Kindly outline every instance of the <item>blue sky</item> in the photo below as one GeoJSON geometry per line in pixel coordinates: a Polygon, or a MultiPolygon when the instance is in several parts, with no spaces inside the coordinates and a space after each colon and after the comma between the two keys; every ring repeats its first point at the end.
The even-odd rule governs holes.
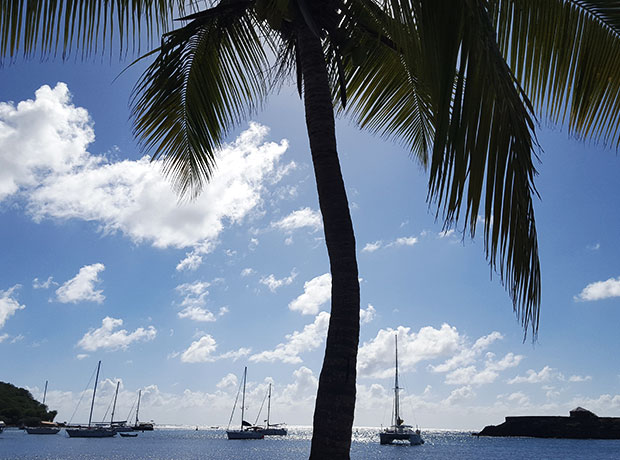
{"type": "MultiPolygon", "coordinates": [[[[195,203],[180,203],[155,165],[144,158],[132,137],[128,116],[129,95],[140,69],[131,69],[113,82],[124,66],[116,62],[20,63],[1,69],[0,125],[0,379],[28,388],[40,399],[45,380],[49,380],[48,405],[59,411],[58,420],[70,420],[98,359],[104,362],[95,419],[103,417],[118,378],[122,381],[119,414],[127,414],[139,388],[143,390],[143,417],[164,424],[226,425],[243,368],[248,364],[250,420],[257,413],[269,382],[274,384],[273,417],[291,424],[310,424],[328,317],[330,280],[301,104],[294,88],[286,87],[257,114],[230,132],[213,181],[195,203]]],[[[615,152],[569,139],[565,129],[542,126],[538,134],[543,150],[536,183],[542,198],[535,203],[542,268],[543,291],[539,342],[526,341],[497,275],[491,274],[479,239],[473,241],[456,231],[444,232],[426,203],[426,174],[402,147],[358,131],[347,119],[337,121],[339,149],[356,232],[361,282],[362,320],[356,425],[376,426],[389,423],[393,372],[393,335],[399,333],[405,418],[424,427],[478,429],[512,414],[564,414],[579,404],[601,415],[620,416],[620,377],[617,328],[620,323],[620,281],[618,156],[615,152]]],[[[82,401],[72,421],[87,419],[87,404],[82,401]]]]}

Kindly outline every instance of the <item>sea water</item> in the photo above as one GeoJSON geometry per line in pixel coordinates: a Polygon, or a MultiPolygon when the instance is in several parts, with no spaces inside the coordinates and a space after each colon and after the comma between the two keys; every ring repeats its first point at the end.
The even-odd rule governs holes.
{"type": "MultiPolygon", "coordinates": [[[[289,435],[285,437],[267,437],[263,440],[229,441],[224,430],[210,429],[193,430],[176,428],[158,429],[152,432],[140,432],[137,438],[126,438],[120,437],[100,439],[70,438],[62,431],[56,435],[29,435],[22,430],[7,429],[0,436],[0,460],[7,460],[238,460],[292,460],[309,458],[311,429],[300,427],[289,427],[289,435]]],[[[426,444],[419,446],[389,445],[383,446],[379,444],[378,428],[355,428],[353,435],[350,457],[355,460],[371,460],[378,459],[401,460],[407,459],[424,460],[500,460],[505,459],[522,460],[561,460],[582,459],[603,460],[620,459],[620,440],[584,440],[476,437],[466,432],[431,430],[422,432],[426,444]]]]}

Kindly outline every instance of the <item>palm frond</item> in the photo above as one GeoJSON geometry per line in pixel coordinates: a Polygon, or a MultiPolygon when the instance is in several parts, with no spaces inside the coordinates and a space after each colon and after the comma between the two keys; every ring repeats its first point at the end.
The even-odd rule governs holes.
{"type": "Polygon", "coordinates": [[[539,111],[546,114],[552,122],[567,122],[570,132],[578,138],[586,138],[620,148],[620,5],[617,1],[597,0],[489,0],[501,50],[521,84],[539,111]]]}
{"type": "Polygon", "coordinates": [[[183,14],[188,4],[192,6],[195,0],[188,2],[181,0],[5,0],[0,3],[0,62],[5,59],[14,60],[20,52],[24,57],[31,57],[37,53],[43,56],[55,56],[59,54],[64,58],[74,54],[82,57],[102,52],[107,44],[111,50],[117,45],[121,53],[132,47],[137,51],[141,40],[152,40],[162,31],[167,30],[174,14],[183,14]]]}
{"type": "Polygon", "coordinates": [[[215,153],[227,132],[260,105],[266,93],[265,71],[267,63],[263,39],[257,32],[255,20],[248,6],[238,2],[238,8],[214,10],[216,14],[204,15],[165,36],[158,56],[144,73],[135,88],[132,98],[132,113],[135,134],[145,149],[153,154],[154,159],[163,158],[165,172],[171,179],[181,196],[195,197],[212,174],[215,167],[215,153]]]}
{"type": "Polygon", "coordinates": [[[387,0],[383,2],[360,0],[367,12],[364,22],[357,21],[357,27],[375,40],[365,42],[369,58],[355,65],[348,84],[350,111],[361,125],[407,142],[422,161],[430,153],[429,201],[435,205],[447,228],[461,222],[474,237],[479,218],[484,222],[484,236],[486,255],[491,265],[499,274],[513,301],[513,307],[526,333],[530,327],[534,338],[538,329],[540,298],[540,268],[532,199],[536,192],[532,181],[536,173],[533,162],[536,146],[532,107],[500,53],[485,0],[387,0]]]}

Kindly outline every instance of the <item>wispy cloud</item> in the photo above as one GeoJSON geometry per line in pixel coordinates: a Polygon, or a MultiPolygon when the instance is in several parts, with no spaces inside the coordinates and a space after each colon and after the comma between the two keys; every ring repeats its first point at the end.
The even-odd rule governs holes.
{"type": "Polygon", "coordinates": [[[263,277],[259,281],[260,283],[268,287],[271,292],[276,292],[280,287],[284,286],[289,285],[293,282],[297,275],[296,269],[293,269],[288,277],[286,277],[279,279],[275,278],[273,274],[263,277]]]}
{"type": "Polygon", "coordinates": [[[388,242],[385,242],[381,240],[376,241],[371,243],[367,243],[361,251],[371,253],[383,248],[396,247],[408,246],[412,246],[418,243],[418,238],[413,236],[407,237],[400,237],[388,242]]]}
{"type": "Polygon", "coordinates": [[[548,382],[554,378],[560,375],[556,370],[548,366],[544,366],[539,372],[534,371],[536,370],[530,369],[527,371],[525,376],[517,376],[507,381],[508,384],[530,383],[532,384],[537,383],[548,382]]]}

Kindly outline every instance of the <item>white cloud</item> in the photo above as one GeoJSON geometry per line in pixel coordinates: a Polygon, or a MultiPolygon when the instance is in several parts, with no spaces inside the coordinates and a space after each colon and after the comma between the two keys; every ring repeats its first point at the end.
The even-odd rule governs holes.
{"type": "Polygon", "coordinates": [[[17,284],[5,291],[0,290],[0,328],[4,327],[7,320],[17,311],[25,308],[25,305],[21,305],[14,296],[14,292],[19,289],[22,285],[17,284]]]}
{"type": "Polygon", "coordinates": [[[252,351],[248,348],[241,348],[235,351],[231,351],[218,355],[214,354],[216,350],[217,346],[215,339],[210,334],[206,334],[196,341],[192,342],[188,348],[181,354],[181,361],[185,363],[198,363],[211,362],[222,359],[231,359],[236,360],[241,357],[246,356],[252,351]]]}
{"type": "Polygon", "coordinates": [[[478,339],[477,339],[473,346],[461,346],[459,352],[444,362],[438,365],[431,366],[431,370],[435,372],[448,372],[460,367],[473,363],[481,354],[485,350],[493,343],[498,340],[502,340],[503,336],[499,332],[495,331],[478,339]]]}
{"type": "Polygon", "coordinates": [[[235,374],[229,373],[219,381],[216,385],[217,388],[222,389],[226,389],[230,388],[232,389],[236,389],[238,382],[237,376],[235,374]]]}
{"type": "Polygon", "coordinates": [[[297,331],[285,336],[286,342],[278,344],[274,350],[266,351],[253,355],[249,359],[254,362],[268,362],[281,361],[285,363],[300,363],[302,360],[299,355],[304,352],[318,348],[324,342],[327,332],[330,315],[326,312],[321,312],[316,317],[313,323],[306,325],[301,332],[297,331]]]}
{"type": "Polygon", "coordinates": [[[196,282],[178,285],[175,289],[183,298],[180,304],[182,310],[178,312],[178,317],[183,319],[185,318],[199,322],[212,322],[216,321],[216,317],[211,311],[206,308],[206,298],[209,293],[208,288],[210,283],[203,281],[194,281],[196,282]]]}
{"type": "Polygon", "coordinates": [[[7,333],[3,334],[1,334],[0,337],[0,343],[1,343],[7,339],[8,337],[9,339],[9,334],[7,333]]]}
{"type": "Polygon", "coordinates": [[[298,311],[303,314],[309,314],[316,315],[319,311],[321,306],[330,300],[331,296],[331,274],[327,273],[311,279],[304,284],[304,293],[289,303],[289,309],[293,311],[298,311]]]}
{"type": "Polygon", "coordinates": [[[575,296],[575,300],[580,301],[592,301],[615,297],[620,297],[620,277],[616,278],[617,279],[611,278],[605,281],[600,281],[589,284],[584,288],[578,296],[575,296]]]}
{"type": "Polygon", "coordinates": [[[268,287],[271,292],[276,292],[277,289],[283,286],[289,285],[293,282],[297,275],[296,269],[293,269],[290,275],[281,279],[278,279],[272,274],[266,277],[263,277],[258,281],[262,284],[268,287]]]}
{"type": "Polygon", "coordinates": [[[443,239],[444,238],[451,237],[455,232],[455,230],[453,229],[448,229],[450,230],[446,230],[439,232],[438,236],[443,239]]]}
{"type": "Polygon", "coordinates": [[[517,376],[507,381],[508,384],[529,383],[535,383],[548,382],[553,378],[559,375],[556,370],[548,366],[544,366],[544,368],[537,372],[531,369],[526,372],[526,376],[517,376]]]}
{"type": "Polygon", "coordinates": [[[474,366],[461,367],[454,370],[446,375],[446,383],[454,385],[483,385],[493,383],[499,375],[499,373],[507,369],[518,366],[524,357],[521,355],[515,355],[512,353],[508,353],[500,361],[494,361],[491,359],[487,359],[483,367],[480,371],[474,366]]]}
{"type": "Polygon", "coordinates": [[[387,245],[388,246],[411,246],[415,245],[418,241],[417,237],[401,237],[399,238],[398,238],[393,242],[387,245]]]}
{"type": "Polygon", "coordinates": [[[241,272],[241,276],[243,277],[247,277],[257,272],[254,269],[250,268],[244,268],[241,272]]]}
{"type": "Polygon", "coordinates": [[[87,358],[90,356],[87,354],[77,354],[76,357],[78,360],[82,360],[87,358]]]}
{"type": "Polygon", "coordinates": [[[367,252],[371,253],[376,251],[382,248],[397,247],[404,246],[412,246],[418,243],[418,238],[411,236],[409,237],[400,237],[392,241],[385,243],[381,240],[376,241],[372,243],[367,243],[362,250],[362,252],[367,252]]]}
{"type": "Polygon", "coordinates": [[[161,161],[152,162],[146,156],[138,160],[111,161],[104,155],[92,155],[86,149],[94,140],[94,131],[87,110],[71,105],[69,90],[65,84],[59,83],[53,90],[44,85],[36,93],[36,99],[21,102],[17,105],[0,103],[0,201],[18,193],[27,201],[29,211],[35,220],[50,219],[78,219],[96,223],[103,233],[120,232],[138,243],[147,242],[156,247],[193,248],[177,269],[195,269],[204,255],[212,251],[224,226],[239,223],[261,203],[265,185],[274,183],[291,169],[276,168],[287,147],[286,140],[279,144],[264,142],[269,128],[253,123],[233,143],[224,146],[218,154],[218,170],[197,200],[180,204],[170,185],[161,174],[161,161]]]}
{"type": "Polygon", "coordinates": [[[156,336],[157,331],[152,325],[145,329],[141,327],[130,333],[126,329],[114,330],[123,325],[123,320],[110,317],[105,317],[102,321],[102,327],[95,329],[90,329],[76,345],[87,351],[93,352],[102,349],[112,350],[125,349],[134,342],[139,341],[148,341],[153,340],[156,336]]]}
{"type": "Polygon", "coordinates": [[[105,270],[105,266],[99,262],[95,264],[83,266],[75,277],[69,280],[56,290],[57,300],[62,303],[77,303],[83,301],[90,301],[98,303],[103,303],[105,297],[102,290],[96,290],[94,286],[100,282],[98,275],[101,271],[105,270]]]}
{"type": "Polygon", "coordinates": [[[358,372],[360,376],[380,378],[387,378],[393,376],[393,368],[395,344],[395,335],[398,335],[399,365],[403,370],[412,370],[416,364],[422,361],[447,357],[459,352],[465,345],[464,339],[455,328],[444,323],[439,330],[430,326],[422,327],[417,333],[413,332],[408,327],[400,326],[395,330],[390,328],[380,330],[375,338],[361,346],[358,355],[358,372]]]}
{"type": "Polygon", "coordinates": [[[188,363],[195,363],[212,361],[216,360],[213,355],[217,347],[215,339],[211,336],[207,334],[191,344],[181,355],[181,361],[188,363]]]}
{"type": "Polygon", "coordinates": [[[584,376],[576,375],[571,375],[568,380],[571,382],[582,382],[591,381],[592,379],[592,377],[588,375],[584,376]]]}
{"type": "Polygon", "coordinates": [[[376,311],[374,307],[370,304],[367,305],[369,306],[365,309],[360,309],[360,322],[361,324],[365,324],[370,323],[374,319],[376,315],[376,311]]]}
{"type": "Polygon", "coordinates": [[[319,212],[306,207],[293,212],[279,221],[272,223],[272,226],[287,232],[306,227],[309,228],[313,231],[319,231],[322,227],[322,219],[319,212]]]}
{"type": "Polygon", "coordinates": [[[382,241],[377,241],[373,243],[367,243],[362,250],[362,252],[373,252],[381,248],[382,246],[382,241]]]}
{"type": "Polygon", "coordinates": [[[456,389],[452,391],[448,397],[443,402],[448,405],[454,405],[467,400],[474,398],[476,394],[471,387],[471,386],[467,385],[456,389]]]}
{"type": "Polygon", "coordinates": [[[58,283],[54,282],[52,276],[50,276],[46,281],[42,282],[37,278],[34,278],[32,285],[34,289],[48,289],[53,285],[58,285],[58,283]]]}
{"type": "Polygon", "coordinates": [[[25,100],[15,105],[11,103],[0,103],[0,201],[24,189],[37,187],[46,177],[70,174],[74,168],[88,162],[88,155],[85,149],[94,139],[92,123],[86,110],[72,106],[67,85],[60,83],[53,89],[46,85],[36,91],[34,100],[25,100]]]}

